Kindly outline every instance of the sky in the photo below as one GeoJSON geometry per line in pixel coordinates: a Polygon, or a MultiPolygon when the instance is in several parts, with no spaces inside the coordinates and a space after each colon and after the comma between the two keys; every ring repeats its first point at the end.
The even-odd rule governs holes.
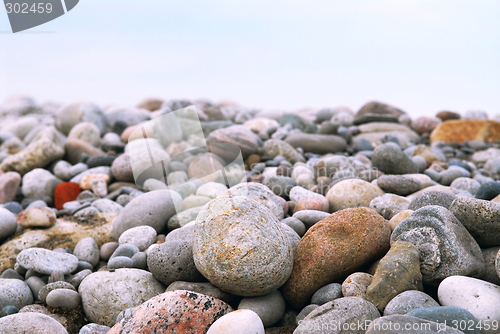
{"type": "Polygon", "coordinates": [[[432,115],[441,110],[462,112],[473,109],[485,110],[492,116],[500,112],[500,1],[391,0],[365,1],[351,0],[335,1],[212,0],[208,1],[182,0],[81,0],[73,10],[55,20],[23,32],[12,34],[5,9],[0,8],[0,103],[13,93],[24,93],[33,96],[38,102],[49,101],[61,102],[92,101],[103,106],[111,104],[135,105],[147,97],[196,99],[205,98],[213,101],[232,100],[251,108],[270,108],[288,110],[344,106],[356,111],[366,102],[373,100],[389,103],[413,115],[432,115]]]}

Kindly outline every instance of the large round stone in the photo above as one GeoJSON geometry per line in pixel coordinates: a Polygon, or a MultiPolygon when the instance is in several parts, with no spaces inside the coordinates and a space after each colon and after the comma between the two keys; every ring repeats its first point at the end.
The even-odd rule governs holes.
{"type": "Polygon", "coordinates": [[[0,328],[2,333],[25,333],[48,334],[68,334],[67,330],[56,320],[49,316],[44,314],[33,312],[24,312],[10,315],[0,318],[0,328]]]}
{"type": "Polygon", "coordinates": [[[208,280],[221,289],[234,294],[244,296],[254,296],[263,295],[283,285],[289,277],[292,270],[293,260],[292,246],[286,234],[276,217],[266,207],[251,199],[244,197],[231,195],[227,197],[220,197],[209,202],[199,214],[196,221],[193,249],[193,256],[197,268],[208,280]]]}
{"type": "Polygon", "coordinates": [[[374,258],[382,256],[389,248],[390,229],[385,223],[383,218],[373,210],[368,208],[357,208],[353,209],[347,209],[334,213],[311,227],[302,238],[296,250],[292,275],[283,288],[284,297],[294,307],[301,308],[308,304],[312,295],[320,288],[327,284],[341,280],[374,258]]]}
{"type": "Polygon", "coordinates": [[[151,298],[160,294],[165,290],[165,286],[155,279],[152,274],[146,271],[138,269],[118,269],[114,272],[100,271],[88,275],[80,284],[78,291],[82,299],[83,310],[90,321],[109,326],[113,326],[119,313],[128,308],[138,306],[151,298]]]}
{"type": "Polygon", "coordinates": [[[33,303],[33,296],[31,291],[29,287],[26,283],[19,279],[14,279],[0,278],[0,310],[4,308],[5,306],[10,305],[20,309],[25,306],[33,303]]]}
{"type": "Polygon", "coordinates": [[[21,251],[17,256],[17,262],[24,268],[43,274],[49,275],[54,271],[59,271],[64,274],[68,274],[74,271],[78,265],[78,258],[72,254],[55,252],[44,248],[31,248],[21,251]]]}

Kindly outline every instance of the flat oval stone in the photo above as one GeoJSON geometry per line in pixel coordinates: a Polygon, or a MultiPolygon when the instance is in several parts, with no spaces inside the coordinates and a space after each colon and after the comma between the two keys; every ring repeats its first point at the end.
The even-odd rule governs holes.
{"type": "Polygon", "coordinates": [[[464,334],[481,334],[478,324],[478,322],[470,312],[460,307],[450,306],[441,306],[437,307],[431,307],[421,308],[408,312],[406,315],[415,317],[439,323],[447,324],[464,332],[464,334]]]}
{"type": "Polygon", "coordinates": [[[403,333],[420,334],[437,334],[441,333],[454,334],[462,334],[463,332],[448,326],[412,316],[395,314],[394,315],[379,317],[369,324],[365,334],[399,334],[403,333]]]}
{"type": "Polygon", "coordinates": [[[208,282],[194,282],[176,281],[168,286],[165,292],[169,291],[182,290],[186,290],[195,292],[216,298],[225,301],[226,303],[230,303],[234,300],[235,296],[224,291],[218,288],[212,284],[208,282]]]}
{"type": "Polygon", "coordinates": [[[205,333],[207,329],[218,319],[224,315],[232,311],[231,306],[220,300],[202,294],[184,290],[177,290],[163,293],[148,300],[139,306],[134,308],[132,312],[128,313],[115,325],[111,329],[107,334],[130,333],[205,333]]]}
{"type": "Polygon", "coordinates": [[[330,213],[316,210],[300,210],[302,211],[294,212],[293,217],[298,219],[304,223],[307,229],[330,215],[330,213]]]}
{"type": "Polygon", "coordinates": [[[78,258],[72,254],[55,252],[41,248],[29,248],[20,252],[17,257],[17,262],[23,267],[29,270],[33,270],[39,273],[49,275],[54,271],[61,271],[64,275],[72,272],[78,267],[78,258]]]}
{"type": "Polygon", "coordinates": [[[314,293],[311,299],[311,303],[321,306],[322,305],[333,300],[343,297],[343,291],[342,285],[338,283],[330,283],[319,289],[314,293]]]}
{"type": "Polygon", "coordinates": [[[92,237],[87,237],[80,240],[76,245],[74,249],[73,254],[77,257],[79,261],[85,261],[89,263],[95,267],[98,265],[100,256],[98,245],[92,237]]]}
{"type": "Polygon", "coordinates": [[[43,286],[40,290],[38,294],[38,298],[43,304],[44,302],[45,304],[47,295],[52,291],[58,289],[63,289],[72,290],[76,291],[72,284],[62,281],[56,281],[58,282],[49,283],[43,286]]]}
{"type": "Polygon", "coordinates": [[[48,306],[55,308],[59,307],[64,308],[73,309],[77,308],[80,304],[80,296],[76,291],[68,289],[57,289],[50,291],[46,298],[46,302],[48,306]]]}
{"type": "Polygon", "coordinates": [[[438,288],[438,294],[439,302],[444,306],[455,306],[463,308],[469,311],[483,326],[482,333],[489,334],[493,334],[498,333],[498,327],[495,331],[491,326],[488,330],[484,327],[486,323],[493,327],[493,320],[500,324],[500,287],[485,281],[470,277],[462,276],[450,276],[442,281],[438,288]]]}
{"type": "Polygon", "coordinates": [[[440,306],[432,297],[421,291],[415,290],[409,290],[403,292],[392,298],[385,308],[384,312],[384,316],[396,314],[406,314],[411,311],[417,309],[431,307],[435,307],[440,306]]]}
{"type": "Polygon", "coordinates": [[[33,296],[31,291],[28,285],[21,280],[17,279],[8,279],[0,278],[0,309],[2,309],[6,306],[10,305],[20,309],[25,306],[33,303],[33,296]]]}
{"type": "Polygon", "coordinates": [[[369,207],[371,201],[375,198],[384,194],[384,193],[379,187],[365,181],[357,179],[348,179],[335,184],[328,192],[326,196],[329,202],[329,211],[334,212],[348,208],[369,207]]]}
{"type": "Polygon", "coordinates": [[[256,296],[265,294],[283,285],[292,271],[293,257],[292,245],[276,217],[266,207],[251,199],[239,196],[217,198],[207,204],[197,217],[195,228],[193,248],[193,256],[196,267],[211,283],[228,292],[243,296],[256,296]]]}
{"type": "Polygon", "coordinates": [[[156,241],[157,233],[155,229],[150,226],[145,225],[141,226],[138,226],[130,229],[124,232],[120,237],[118,241],[120,245],[123,244],[132,244],[138,247],[140,251],[143,251],[156,241]]]}

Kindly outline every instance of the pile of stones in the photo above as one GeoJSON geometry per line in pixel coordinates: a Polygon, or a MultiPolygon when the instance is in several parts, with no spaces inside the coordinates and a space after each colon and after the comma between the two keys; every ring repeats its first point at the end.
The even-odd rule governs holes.
{"type": "Polygon", "coordinates": [[[402,110],[380,102],[368,102],[356,113],[345,107],[294,111],[248,109],[230,102],[146,99],[135,107],[109,106],[104,108],[89,102],[60,105],[53,103],[39,104],[28,96],[12,96],[0,106],[0,333],[21,333],[257,333],[499,333],[500,322],[500,123],[477,109],[461,114],[448,111],[414,119],[402,110]],[[163,176],[141,179],[135,167],[149,163],[162,165],[163,176]],[[235,163],[233,152],[225,147],[236,147],[241,163],[235,163]],[[167,123],[159,120],[174,113],[167,123]],[[141,141],[147,144],[138,151],[141,141]]]}

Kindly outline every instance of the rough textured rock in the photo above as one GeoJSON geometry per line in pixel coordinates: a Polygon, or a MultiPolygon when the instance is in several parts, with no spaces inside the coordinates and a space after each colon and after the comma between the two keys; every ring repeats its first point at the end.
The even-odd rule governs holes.
{"type": "Polygon", "coordinates": [[[467,229],[481,247],[485,248],[487,247],[500,246],[500,205],[493,202],[478,199],[462,196],[458,196],[452,203],[449,209],[455,216],[467,229]]]}
{"type": "Polygon", "coordinates": [[[392,244],[388,253],[380,260],[370,285],[367,289],[366,294],[367,300],[371,302],[382,312],[389,301],[398,294],[407,290],[423,290],[422,279],[422,275],[420,271],[419,254],[417,247],[407,242],[397,241],[392,244]]]}
{"type": "Polygon", "coordinates": [[[19,279],[4,278],[0,278],[0,310],[9,305],[20,309],[23,307],[32,303],[34,299],[31,291],[29,287],[26,283],[19,279]]]}
{"type": "Polygon", "coordinates": [[[273,139],[271,139],[266,141],[262,147],[262,151],[264,155],[267,155],[273,157],[280,155],[284,157],[288,161],[292,163],[299,162],[304,162],[305,160],[303,156],[298,152],[296,150],[293,146],[288,143],[284,141],[273,139]]]}
{"type": "Polygon", "coordinates": [[[212,284],[208,282],[194,282],[176,281],[168,286],[165,292],[169,291],[182,290],[186,290],[191,291],[213,297],[213,298],[222,300],[226,302],[226,303],[230,303],[234,300],[235,296],[222,290],[221,290],[212,284]]]}
{"type": "Polygon", "coordinates": [[[351,179],[342,181],[334,185],[327,193],[326,198],[328,199],[330,212],[335,212],[346,208],[369,207],[372,200],[384,194],[384,192],[378,187],[368,182],[357,179],[351,179]]]}
{"type": "Polygon", "coordinates": [[[447,143],[454,141],[461,143],[466,140],[468,141],[477,140],[487,142],[494,142],[500,140],[500,123],[492,120],[477,120],[469,119],[467,120],[450,120],[442,123],[434,129],[430,136],[431,142],[444,141],[447,143]]]}
{"type": "Polygon", "coordinates": [[[78,291],[82,299],[83,310],[90,321],[109,326],[113,326],[119,313],[125,309],[132,307],[138,306],[148,300],[160,294],[164,291],[165,287],[154,278],[152,274],[146,271],[138,269],[118,269],[114,272],[100,271],[88,275],[80,284],[78,291]]]}
{"type": "Polygon", "coordinates": [[[240,125],[236,125],[216,130],[210,133],[206,140],[210,147],[212,152],[217,154],[220,156],[230,158],[237,155],[238,152],[228,151],[231,147],[226,144],[236,145],[240,149],[243,156],[245,158],[254,153],[256,153],[261,144],[261,139],[249,129],[240,125]]]}
{"type": "Polygon", "coordinates": [[[206,333],[208,328],[219,318],[232,311],[232,307],[220,300],[196,292],[181,290],[169,291],[161,294],[148,300],[144,303],[133,309],[131,313],[126,314],[122,320],[112,327],[108,334],[131,333],[163,333],[167,334],[182,333],[189,333],[196,334],[206,333]]]}
{"type": "Polygon", "coordinates": [[[383,218],[370,208],[357,208],[355,209],[346,209],[333,214],[312,226],[302,238],[296,250],[292,275],[283,288],[283,293],[286,300],[295,307],[302,307],[306,305],[316,290],[325,285],[341,279],[374,258],[383,255],[389,248],[390,229],[385,223],[383,218]]]}
{"type": "Polygon", "coordinates": [[[329,302],[320,306],[307,315],[294,332],[294,334],[313,334],[336,333],[364,333],[363,329],[356,330],[358,327],[354,330],[345,331],[340,329],[344,324],[348,326],[353,323],[357,324],[375,320],[380,315],[375,306],[369,302],[359,297],[344,297],[329,302]],[[329,330],[325,331],[324,324],[328,324],[329,330]]]}
{"type": "Polygon", "coordinates": [[[345,297],[358,297],[366,299],[366,291],[368,287],[371,283],[373,279],[373,275],[367,273],[361,272],[355,272],[347,277],[342,284],[342,295],[345,297]]]}
{"type": "Polygon", "coordinates": [[[408,209],[414,211],[421,208],[425,206],[433,205],[437,205],[449,209],[450,205],[454,201],[456,197],[454,194],[442,191],[436,191],[430,190],[415,195],[411,201],[408,209]]]}
{"type": "Polygon", "coordinates": [[[385,316],[396,314],[406,314],[411,311],[417,309],[440,306],[432,297],[425,293],[421,291],[417,290],[409,290],[401,293],[394,297],[387,305],[384,311],[385,316]]]}
{"type": "Polygon", "coordinates": [[[398,214],[403,211],[407,209],[410,203],[408,199],[397,195],[391,194],[385,194],[375,198],[370,202],[369,207],[376,211],[386,219],[391,219],[398,214]]]}
{"type": "Polygon", "coordinates": [[[465,275],[481,277],[484,269],[484,259],[478,244],[465,228],[451,212],[440,206],[430,205],[417,210],[400,223],[394,230],[391,236],[391,243],[398,240],[407,241],[418,247],[420,254],[420,267],[423,278],[423,282],[427,284],[436,285],[446,277],[454,275],[465,275]]]}
{"type": "Polygon", "coordinates": [[[256,296],[265,294],[281,286],[289,277],[292,269],[293,261],[292,246],[286,234],[276,218],[266,207],[251,199],[238,196],[218,197],[207,204],[199,214],[196,220],[193,249],[193,257],[197,268],[211,283],[225,291],[242,296],[256,296]]]}

